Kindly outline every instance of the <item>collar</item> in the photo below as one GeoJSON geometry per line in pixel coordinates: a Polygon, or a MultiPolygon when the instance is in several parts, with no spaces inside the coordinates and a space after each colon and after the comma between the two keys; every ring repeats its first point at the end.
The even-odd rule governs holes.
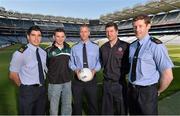
{"type": "MultiPolygon", "coordinates": [[[[67,48],[70,46],[65,42],[63,42],[63,48],[61,49],[67,48]]],[[[59,48],[56,46],[55,45],[55,40],[52,45],[54,49],[55,48],[59,48]]]]}
{"type": "Polygon", "coordinates": [[[39,47],[37,47],[29,43],[27,44],[28,48],[29,48],[34,51],[36,51],[37,48],[41,48],[39,47]]]}
{"type": "MultiPolygon", "coordinates": [[[[90,43],[90,40],[89,40],[85,42],[86,46],[87,45],[90,43]]],[[[83,41],[80,41],[80,42],[83,46],[84,42],[83,41]]]]}
{"type": "Polygon", "coordinates": [[[149,40],[150,36],[148,33],[143,39],[139,40],[138,40],[140,44],[140,46],[144,44],[149,40]]]}
{"type": "MultiPolygon", "coordinates": [[[[117,40],[113,47],[118,46],[120,42],[120,39],[118,37],[117,40]]],[[[107,46],[111,48],[110,42],[109,41],[107,45],[109,45],[107,46]]]]}

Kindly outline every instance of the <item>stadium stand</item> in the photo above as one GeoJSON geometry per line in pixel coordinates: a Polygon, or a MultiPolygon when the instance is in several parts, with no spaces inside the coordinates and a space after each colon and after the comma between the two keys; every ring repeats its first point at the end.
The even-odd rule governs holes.
{"type": "Polygon", "coordinates": [[[79,29],[82,24],[89,24],[91,31],[91,36],[92,40],[102,39],[106,37],[105,32],[105,24],[110,21],[117,23],[119,28],[119,37],[123,40],[131,42],[135,39],[132,26],[132,18],[137,15],[144,13],[148,14],[151,18],[152,23],[152,27],[150,31],[150,34],[159,38],[164,42],[174,44],[179,44],[180,30],[180,0],[154,0],[148,2],[144,4],[138,4],[131,8],[124,8],[123,10],[114,12],[115,13],[110,13],[106,15],[102,15],[99,19],[92,20],[76,18],[68,17],[56,16],[37,14],[24,13],[20,13],[16,11],[7,11],[4,7],[0,7],[0,45],[4,44],[25,43],[27,42],[25,37],[26,37],[25,33],[28,28],[33,25],[37,25],[41,27],[43,31],[43,42],[52,41],[52,33],[55,28],[60,27],[65,29],[68,38],[67,41],[72,41],[74,42],[79,41],[79,29]]]}
{"type": "Polygon", "coordinates": [[[15,42],[10,42],[13,40],[10,41],[6,39],[8,38],[4,36],[0,36],[0,48],[6,47],[9,46],[15,42]]]}

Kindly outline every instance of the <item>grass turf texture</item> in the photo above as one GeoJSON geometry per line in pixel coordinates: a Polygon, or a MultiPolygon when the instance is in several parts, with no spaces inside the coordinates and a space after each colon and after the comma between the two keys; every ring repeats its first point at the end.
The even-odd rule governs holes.
{"type": "MultiPolygon", "coordinates": [[[[13,114],[17,114],[17,104],[18,96],[17,98],[18,92],[18,88],[15,86],[13,84],[8,78],[9,65],[11,58],[13,52],[21,46],[19,45],[14,45],[9,47],[1,49],[0,50],[0,115],[5,114],[11,115],[13,114]]],[[[159,100],[171,95],[171,94],[175,93],[180,90],[180,78],[177,77],[180,75],[180,54],[179,49],[180,51],[180,45],[171,45],[166,47],[168,47],[169,54],[175,65],[176,66],[178,67],[174,68],[173,67],[173,71],[174,79],[169,88],[164,92],[163,92],[159,98],[159,100]]],[[[99,93],[98,91],[99,99],[98,103],[100,103],[100,106],[98,107],[101,107],[102,93],[102,82],[103,78],[102,71],[101,71],[97,73],[97,74],[99,86],[98,87],[99,93]]],[[[42,44],[42,47],[47,47],[48,44],[42,44]]],[[[88,104],[84,104],[85,110],[88,104]]],[[[70,43],[70,46],[72,46],[72,43],[70,43]]],[[[173,99],[179,99],[177,97],[173,99]]],[[[86,110],[85,111],[86,113],[86,110]]]]}

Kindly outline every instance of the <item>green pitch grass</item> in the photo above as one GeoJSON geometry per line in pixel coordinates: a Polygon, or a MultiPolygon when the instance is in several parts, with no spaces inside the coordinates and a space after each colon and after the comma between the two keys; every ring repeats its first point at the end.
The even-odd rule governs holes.
{"type": "MultiPolygon", "coordinates": [[[[20,47],[20,45],[14,45],[7,48],[0,49],[0,115],[9,115],[18,114],[17,104],[18,98],[18,89],[8,78],[9,65],[11,58],[12,54],[16,49],[20,47]]],[[[180,51],[180,45],[175,45],[171,46],[168,46],[167,45],[170,56],[174,63],[176,67],[174,68],[173,69],[174,80],[173,81],[169,88],[163,93],[161,95],[159,98],[159,100],[166,100],[162,98],[164,98],[173,94],[179,91],[180,91],[180,78],[178,77],[180,74],[180,54],[179,49],[180,51]]],[[[102,80],[103,78],[102,71],[101,71],[97,73],[97,74],[99,86],[99,93],[98,91],[99,97],[99,104],[100,102],[101,103],[102,97],[102,80]]],[[[175,113],[174,111],[174,114],[178,114],[179,109],[177,109],[175,113]]],[[[46,47],[48,45],[46,44],[42,44],[42,47],[46,47]]],[[[179,99],[180,98],[176,97],[173,99],[176,101],[175,99],[179,99]]],[[[87,107],[85,103],[84,107],[87,107]]],[[[99,108],[102,105],[100,104],[99,108]]],[[[72,42],[71,45],[72,47],[72,42]]],[[[86,110],[85,111],[86,113],[86,110]]]]}
{"type": "Polygon", "coordinates": [[[12,53],[19,47],[19,45],[15,45],[7,48],[0,49],[0,114],[17,114],[17,93],[16,89],[17,89],[11,82],[8,78],[8,70],[9,64],[11,57],[12,53]]]}

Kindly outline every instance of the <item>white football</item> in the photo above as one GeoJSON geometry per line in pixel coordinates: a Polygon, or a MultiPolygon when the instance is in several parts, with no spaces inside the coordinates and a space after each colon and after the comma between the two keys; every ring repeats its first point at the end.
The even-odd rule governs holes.
{"type": "Polygon", "coordinates": [[[91,70],[88,68],[84,68],[80,70],[79,76],[79,80],[80,80],[84,82],[86,82],[92,80],[93,76],[91,70]]]}

